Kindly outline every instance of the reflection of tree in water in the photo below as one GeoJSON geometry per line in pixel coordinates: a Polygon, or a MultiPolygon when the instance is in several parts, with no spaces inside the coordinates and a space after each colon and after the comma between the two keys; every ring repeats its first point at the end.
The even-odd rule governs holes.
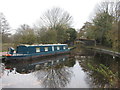
{"type": "Polygon", "coordinates": [[[79,61],[81,66],[86,73],[87,71],[88,76],[87,79],[89,83],[90,81],[89,85],[90,83],[91,87],[95,87],[106,88],[104,87],[112,88],[119,87],[118,82],[118,58],[113,59],[113,56],[108,55],[104,54],[98,54],[98,53],[94,56],[81,56],[81,59],[79,56],[79,61]]]}
{"type": "Polygon", "coordinates": [[[3,63],[0,63],[0,79],[4,74],[4,67],[5,67],[3,63]]]}
{"type": "Polygon", "coordinates": [[[69,83],[71,76],[72,72],[68,69],[70,68],[64,67],[60,66],[62,65],[58,65],[53,67],[47,68],[43,69],[45,70],[40,70],[35,72],[35,76],[37,76],[37,78],[39,81],[40,82],[41,80],[43,87],[48,88],[59,88],[64,87],[69,83]]]}

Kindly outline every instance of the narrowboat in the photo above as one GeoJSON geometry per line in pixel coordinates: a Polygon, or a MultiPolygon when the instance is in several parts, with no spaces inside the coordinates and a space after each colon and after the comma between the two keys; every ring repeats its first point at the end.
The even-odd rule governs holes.
{"type": "Polygon", "coordinates": [[[13,48],[9,48],[9,50],[7,54],[5,56],[4,54],[5,61],[8,60],[15,59],[13,60],[24,59],[32,59],[37,57],[41,57],[55,55],[67,53],[69,53],[70,49],[69,49],[67,44],[42,44],[38,45],[21,45],[17,46],[16,51],[15,49],[15,52],[13,48]]]}

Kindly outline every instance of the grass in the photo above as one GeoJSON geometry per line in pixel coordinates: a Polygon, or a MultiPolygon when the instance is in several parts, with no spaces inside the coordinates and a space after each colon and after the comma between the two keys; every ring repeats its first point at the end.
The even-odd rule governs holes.
{"type": "Polygon", "coordinates": [[[104,78],[109,81],[111,86],[116,86],[116,83],[118,79],[118,72],[114,72],[113,74],[113,71],[109,69],[110,68],[102,64],[101,63],[98,67],[92,66],[93,65],[89,63],[87,64],[89,68],[93,71],[97,72],[103,76],[103,78],[104,78]]]}
{"type": "Polygon", "coordinates": [[[2,43],[2,52],[7,52],[9,47],[14,47],[14,44],[12,43],[2,43]]]}

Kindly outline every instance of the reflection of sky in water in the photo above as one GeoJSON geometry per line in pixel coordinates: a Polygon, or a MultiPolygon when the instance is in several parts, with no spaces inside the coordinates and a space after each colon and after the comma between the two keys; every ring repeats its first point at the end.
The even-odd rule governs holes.
{"type": "MultiPolygon", "coordinates": [[[[52,79],[50,77],[52,76],[51,72],[55,72],[53,74],[55,79],[55,82],[57,82],[57,84],[59,84],[59,85],[56,85],[57,87],[68,87],[68,88],[82,88],[82,87],[88,87],[88,85],[86,84],[86,82],[85,82],[85,77],[84,76],[85,76],[85,73],[82,71],[81,67],[79,65],[78,61],[76,61],[76,64],[73,67],[67,67],[67,66],[64,66],[62,68],[58,68],[58,69],[52,69],[52,68],[48,69],[47,71],[45,68],[44,70],[35,71],[36,72],[28,73],[28,74],[20,74],[16,72],[14,70],[11,72],[9,70],[6,70],[4,71],[4,75],[2,76],[2,86],[3,88],[41,88],[41,87],[50,87],[50,86],[53,86],[50,83],[53,83],[54,84],[53,81],[51,81],[52,79]],[[47,77],[45,75],[47,75],[47,73],[49,78],[46,79],[46,81],[43,83],[44,77],[47,77]],[[64,80],[62,80],[62,78],[65,79],[65,81],[64,80]],[[60,73],[62,76],[59,75],[60,73]],[[8,74],[9,71],[10,73],[8,74]],[[49,75],[50,73],[51,75],[49,75]],[[46,86],[45,84],[47,84],[46,86]],[[50,85],[48,85],[49,83],[50,85]],[[58,79],[59,76],[59,79],[58,79]],[[65,75],[67,75],[65,76],[65,75]],[[58,75],[57,75],[58,74],[58,75]],[[64,85],[65,85],[65,86],[64,85]]],[[[53,87],[54,87],[54,86],[53,87]]]]}
{"type": "Polygon", "coordinates": [[[75,76],[72,76],[71,81],[72,82],[68,84],[67,87],[70,88],[89,88],[89,87],[85,80],[85,76],[86,76],[85,72],[83,72],[81,66],[80,68],[79,63],[76,59],[76,64],[74,65],[75,66],[70,69],[73,71],[73,75],[75,76]]]}
{"type": "Polygon", "coordinates": [[[2,87],[5,88],[23,88],[21,87],[28,88],[33,88],[40,87],[37,81],[36,82],[36,78],[31,74],[33,73],[27,74],[23,74],[15,73],[17,74],[11,73],[9,73],[8,77],[6,72],[2,78],[2,87]]]}

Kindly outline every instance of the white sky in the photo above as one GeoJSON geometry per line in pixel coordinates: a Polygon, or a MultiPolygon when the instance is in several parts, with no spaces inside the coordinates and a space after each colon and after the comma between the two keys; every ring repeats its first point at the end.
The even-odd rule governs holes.
{"type": "Polygon", "coordinates": [[[63,9],[68,12],[72,16],[74,21],[73,26],[74,28],[79,29],[80,29],[85,22],[89,20],[89,15],[90,17],[91,13],[93,13],[95,6],[95,5],[101,1],[103,0],[0,0],[0,12],[2,12],[5,16],[9,23],[12,29],[16,29],[17,28],[22,24],[27,24],[31,26],[36,23],[36,22],[43,13],[49,9],[53,8],[54,7],[59,7],[63,9]]]}

